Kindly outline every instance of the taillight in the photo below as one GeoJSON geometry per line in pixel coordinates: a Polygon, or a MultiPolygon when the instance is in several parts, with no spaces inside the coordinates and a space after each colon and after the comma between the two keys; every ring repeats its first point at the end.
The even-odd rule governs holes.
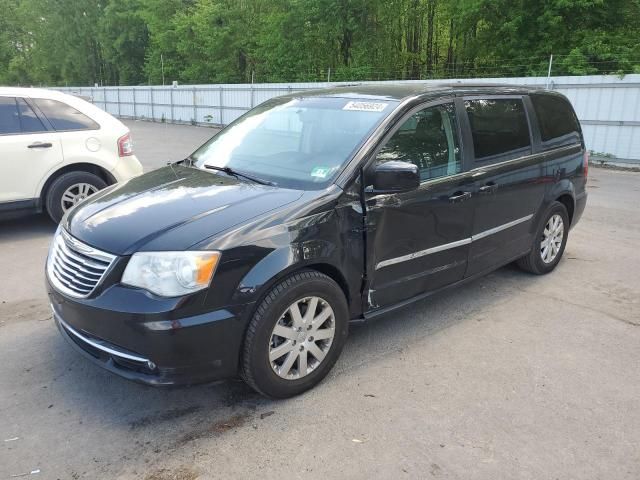
{"type": "Polygon", "coordinates": [[[583,170],[585,179],[585,183],[586,182],[588,178],[589,162],[590,154],[589,156],[589,151],[585,150],[583,157],[583,170]]]}
{"type": "Polygon", "coordinates": [[[118,139],[118,148],[119,156],[121,157],[133,155],[133,144],[130,133],[128,133],[118,139]]]}

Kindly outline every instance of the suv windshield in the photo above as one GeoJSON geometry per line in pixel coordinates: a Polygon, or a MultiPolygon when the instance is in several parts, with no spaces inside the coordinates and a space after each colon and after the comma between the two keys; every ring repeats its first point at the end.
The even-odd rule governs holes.
{"type": "Polygon", "coordinates": [[[199,169],[206,166],[225,167],[269,181],[285,188],[312,190],[323,188],[332,180],[373,129],[393,110],[397,103],[392,101],[362,100],[343,98],[310,97],[306,98],[273,99],[248,112],[230,125],[197,150],[191,157],[199,169]]]}

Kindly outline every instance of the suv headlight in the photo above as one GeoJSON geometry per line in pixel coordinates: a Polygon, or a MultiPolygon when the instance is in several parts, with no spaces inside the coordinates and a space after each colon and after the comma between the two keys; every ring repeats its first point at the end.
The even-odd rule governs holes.
{"type": "Polygon", "coordinates": [[[205,288],[209,285],[218,263],[220,256],[220,252],[202,251],[183,251],[181,252],[138,252],[131,257],[122,277],[122,284],[145,289],[160,296],[173,297],[195,292],[205,288]]]}

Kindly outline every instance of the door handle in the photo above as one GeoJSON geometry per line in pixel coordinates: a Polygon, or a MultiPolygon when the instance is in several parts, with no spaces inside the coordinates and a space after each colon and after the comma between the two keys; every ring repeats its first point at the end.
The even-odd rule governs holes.
{"type": "Polygon", "coordinates": [[[449,197],[449,201],[453,203],[458,202],[464,201],[465,200],[471,198],[472,195],[471,192],[466,191],[464,192],[456,192],[453,196],[449,197]]]}
{"type": "Polygon", "coordinates": [[[481,194],[489,194],[493,193],[497,190],[498,186],[498,185],[493,182],[490,182],[485,185],[479,188],[478,192],[481,194]]]}
{"type": "Polygon", "coordinates": [[[38,142],[31,144],[26,147],[31,149],[34,148],[50,148],[52,147],[52,143],[46,142],[45,143],[41,142],[38,142]]]}

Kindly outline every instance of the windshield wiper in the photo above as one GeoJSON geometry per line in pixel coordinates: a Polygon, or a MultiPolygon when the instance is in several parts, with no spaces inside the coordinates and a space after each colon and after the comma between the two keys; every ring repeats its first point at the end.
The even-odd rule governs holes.
{"type": "Polygon", "coordinates": [[[220,171],[232,176],[241,177],[245,178],[259,184],[273,186],[277,186],[277,184],[273,182],[240,172],[229,167],[221,167],[210,165],[205,164],[204,168],[211,170],[220,171]]]}

